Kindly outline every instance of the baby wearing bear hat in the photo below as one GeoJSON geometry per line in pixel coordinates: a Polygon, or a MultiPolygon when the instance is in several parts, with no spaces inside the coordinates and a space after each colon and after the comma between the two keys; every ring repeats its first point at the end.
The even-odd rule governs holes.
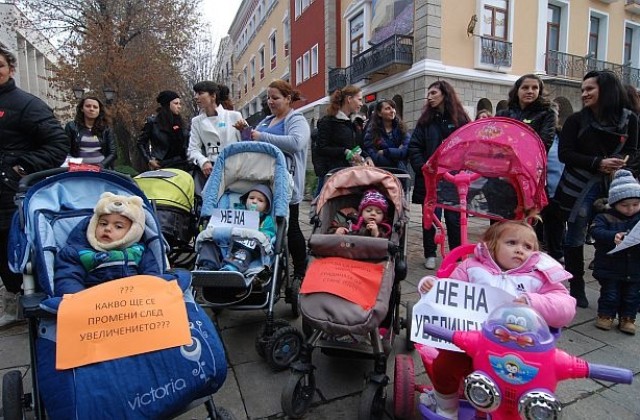
{"type": "Polygon", "coordinates": [[[160,275],[160,265],[153,255],[141,241],[145,226],[145,214],[141,197],[116,195],[106,191],[101,196],[94,210],[93,215],[82,220],[70,233],[66,245],[56,256],[54,270],[54,288],[55,296],[74,293],[107,281],[140,274],[160,275]]]}

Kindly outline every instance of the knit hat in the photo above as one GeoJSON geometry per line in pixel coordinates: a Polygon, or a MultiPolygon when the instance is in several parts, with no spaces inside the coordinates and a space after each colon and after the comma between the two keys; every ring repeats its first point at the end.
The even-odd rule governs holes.
{"type": "Polygon", "coordinates": [[[631,172],[627,170],[622,169],[615,172],[614,177],[610,185],[608,201],[609,205],[612,206],[625,199],[632,198],[636,198],[640,199],[640,185],[631,172]]]}
{"type": "Polygon", "coordinates": [[[370,189],[365,192],[358,208],[358,213],[361,214],[364,208],[368,206],[373,206],[377,207],[382,210],[386,217],[389,206],[386,197],[378,191],[374,189],[370,189]]]}
{"type": "Polygon", "coordinates": [[[102,251],[107,251],[115,249],[124,249],[140,241],[143,235],[145,226],[145,213],[142,207],[143,201],[139,196],[124,196],[118,195],[108,192],[104,192],[101,196],[94,210],[94,213],[90,220],[86,235],[88,241],[93,248],[102,251]],[[132,225],[126,235],[119,240],[107,244],[99,242],[95,234],[99,218],[104,215],[119,214],[127,218],[132,221],[132,225]]]}
{"type": "Polygon", "coordinates": [[[173,100],[180,97],[176,92],[168,90],[166,90],[159,93],[156,100],[161,106],[165,106],[167,105],[173,100]]]}
{"type": "Polygon", "coordinates": [[[264,212],[268,212],[271,208],[272,202],[272,194],[271,189],[267,186],[263,184],[256,184],[248,190],[245,194],[240,197],[240,201],[245,205],[249,195],[251,191],[257,191],[261,193],[266,197],[267,201],[267,206],[264,212]]]}

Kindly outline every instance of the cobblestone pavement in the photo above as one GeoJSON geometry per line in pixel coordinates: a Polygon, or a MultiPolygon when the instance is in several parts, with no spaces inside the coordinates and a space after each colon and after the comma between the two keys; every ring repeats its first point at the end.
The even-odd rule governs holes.
{"type": "MultiPolygon", "coordinates": [[[[254,339],[265,317],[263,311],[223,311],[216,319],[226,350],[229,363],[228,377],[223,387],[215,396],[216,403],[223,406],[233,413],[237,419],[263,419],[284,418],[280,404],[281,390],[290,375],[288,371],[274,373],[254,350],[254,339]]],[[[595,329],[594,322],[598,286],[587,270],[589,308],[579,310],[571,326],[563,331],[559,344],[561,348],[590,362],[609,364],[632,369],[637,380],[640,367],[639,347],[640,335],[629,336],[614,330],[606,332],[595,329]]],[[[313,357],[316,373],[317,391],[312,408],[305,418],[312,419],[355,419],[364,376],[373,369],[371,360],[330,358],[315,350],[313,357]]],[[[562,382],[556,391],[564,407],[564,419],[640,419],[640,383],[636,380],[633,385],[619,385],[588,379],[562,382]]],[[[26,327],[20,326],[0,331],[0,375],[17,368],[25,373],[25,388],[30,389],[28,348],[26,327]]],[[[416,286],[419,279],[428,273],[423,264],[419,206],[411,205],[411,220],[408,232],[408,255],[409,275],[402,285],[403,301],[413,304],[417,299],[416,286]]],[[[485,220],[472,217],[469,221],[471,242],[475,240],[488,224],[485,220]]],[[[300,320],[292,319],[290,307],[281,300],[276,306],[276,317],[288,319],[293,325],[300,327],[300,320]]],[[[393,380],[393,357],[404,352],[402,339],[395,341],[393,351],[389,358],[388,376],[393,380]]],[[[418,383],[426,383],[427,379],[416,352],[413,353],[418,383]]],[[[309,202],[303,202],[301,209],[303,230],[308,238],[310,227],[305,216],[308,212],[309,202]]],[[[205,413],[202,408],[198,408],[181,416],[180,419],[205,418],[205,413]]],[[[387,418],[392,418],[392,383],[387,388],[387,418]]],[[[587,264],[592,256],[593,248],[587,247],[587,264]]]]}

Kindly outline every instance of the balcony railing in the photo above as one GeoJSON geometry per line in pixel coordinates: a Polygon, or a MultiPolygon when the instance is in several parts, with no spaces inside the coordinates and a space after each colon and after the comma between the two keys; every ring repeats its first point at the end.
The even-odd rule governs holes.
{"type": "Polygon", "coordinates": [[[350,84],[351,84],[351,68],[349,67],[347,68],[334,68],[329,70],[328,79],[328,89],[330,93],[337,89],[342,88],[350,84]]]}
{"type": "Polygon", "coordinates": [[[373,73],[383,70],[393,64],[402,64],[413,65],[413,37],[401,35],[394,35],[390,37],[369,49],[355,56],[351,66],[351,79],[350,83],[356,82],[373,73]]]}
{"type": "Polygon", "coordinates": [[[495,66],[506,67],[511,67],[512,63],[512,43],[485,37],[481,37],[481,63],[495,66]]]}
{"type": "Polygon", "coordinates": [[[586,57],[569,54],[557,51],[548,50],[546,60],[546,71],[549,76],[559,76],[580,81],[587,72],[594,70],[610,70],[617,74],[621,79],[622,83],[631,85],[640,88],[640,69],[625,65],[599,60],[588,56],[586,57]]]}
{"type": "Polygon", "coordinates": [[[635,14],[640,14],[640,0],[626,0],[625,5],[625,10],[628,12],[635,14]]]}

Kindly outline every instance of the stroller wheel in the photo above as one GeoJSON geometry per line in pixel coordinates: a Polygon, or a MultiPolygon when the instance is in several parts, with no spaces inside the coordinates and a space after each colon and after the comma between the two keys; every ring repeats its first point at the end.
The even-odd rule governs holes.
{"type": "Polygon", "coordinates": [[[3,419],[6,420],[22,420],[24,417],[24,408],[23,401],[24,397],[23,393],[22,376],[21,372],[17,370],[11,370],[3,376],[2,387],[2,397],[3,419]]]}
{"type": "Polygon", "coordinates": [[[292,373],[284,387],[281,396],[281,407],[286,415],[290,418],[300,418],[306,414],[312,402],[316,390],[315,381],[315,377],[313,373],[292,372],[292,373]]]}
{"type": "MultiPolygon", "coordinates": [[[[265,351],[267,343],[270,337],[267,333],[267,327],[266,323],[262,325],[259,333],[256,337],[255,342],[255,347],[256,351],[261,358],[265,359],[265,351]]],[[[283,319],[277,319],[273,321],[273,333],[279,329],[290,326],[289,322],[283,319]]]]}
{"type": "Polygon", "coordinates": [[[394,415],[396,419],[412,419],[413,417],[415,402],[415,398],[414,394],[415,386],[414,366],[412,356],[404,355],[398,355],[395,357],[394,380],[394,415]]]}
{"type": "Polygon", "coordinates": [[[301,333],[294,327],[290,326],[279,329],[268,339],[265,350],[265,357],[268,364],[276,371],[280,371],[288,368],[290,364],[298,358],[304,340],[301,333]]]}
{"type": "Polygon", "coordinates": [[[406,311],[406,315],[403,324],[404,329],[405,327],[405,350],[409,352],[413,351],[415,347],[414,343],[411,339],[411,330],[413,315],[413,306],[409,302],[405,302],[406,311]]]}
{"type": "Polygon", "coordinates": [[[358,420],[365,420],[372,419],[377,420],[383,418],[386,401],[386,390],[384,384],[368,381],[365,386],[360,398],[360,403],[358,413],[358,420]]]}

